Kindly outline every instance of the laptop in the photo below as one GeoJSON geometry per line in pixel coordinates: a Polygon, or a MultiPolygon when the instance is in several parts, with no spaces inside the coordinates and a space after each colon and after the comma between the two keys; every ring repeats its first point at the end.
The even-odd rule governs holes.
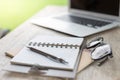
{"type": "Polygon", "coordinates": [[[31,21],[34,24],[40,26],[57,31],[68,34],[73,36],[84,37],[100,32],[106,30],[111,29],[118,26],[119,24],[120,19],[119,18],[119,0],[69,0],[69,7],[68,12],[57,15],[51,17],[41,18],[35,19],[31,21]]]}

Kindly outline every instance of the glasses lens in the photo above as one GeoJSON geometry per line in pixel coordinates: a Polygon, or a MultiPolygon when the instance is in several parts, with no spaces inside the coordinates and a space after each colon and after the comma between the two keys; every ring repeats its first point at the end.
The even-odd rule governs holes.
{"type": "Polygon", "coordinates": [[[102,43],[103,41],[103,37],[99,37],[89,42],[86,46],[87,49],[96,47],[98,45],[102,43]]]}

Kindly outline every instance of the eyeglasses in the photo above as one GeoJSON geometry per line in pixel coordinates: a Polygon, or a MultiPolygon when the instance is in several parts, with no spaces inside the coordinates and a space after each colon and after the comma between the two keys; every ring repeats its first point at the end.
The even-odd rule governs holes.
{"type": "Polygon", "coordinates": [[[105,43],[104,42],[104,38],[103,37],[99,37],[93,40],[88,43],[87,42],[86,48],[90,50],[91,50],[91,58],[96,61],[99,61],[98,65],[100,66],[102,64],[107,60],[108,60],[108,57],[112,58],[113,57],[112,52],[111,46],[109,44],[105,43]]]}

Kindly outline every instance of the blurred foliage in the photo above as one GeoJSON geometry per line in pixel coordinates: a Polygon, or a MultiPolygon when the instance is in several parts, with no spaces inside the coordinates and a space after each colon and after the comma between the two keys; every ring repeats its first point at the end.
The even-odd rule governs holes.
{"type": "Polygon", "coordinates": [[[67,5],[67,0],[0,0],[0,28],[7,28],[11,30],[12,30],[22,23],[33,15],[37,12],[39,11],[43,8],[48,5],[67,5]]]}

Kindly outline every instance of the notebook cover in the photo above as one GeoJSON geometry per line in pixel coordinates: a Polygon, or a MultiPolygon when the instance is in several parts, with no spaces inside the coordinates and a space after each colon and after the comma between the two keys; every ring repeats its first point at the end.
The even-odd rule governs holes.
{"type": "MultiPolygon", "coordinates": [[[[78,72],[77,70],[78,74],[80,72],[87,67],[92,63],[95,62],[91,59],[90,55],[90,51],[86,49],[84,49],[82,53],[80,63],[79,61],[78,72]]],[[[18,47],[14,47],[9,50],[5,53],[6,55],[7,56],[12,58],[24,47],[19,46],[18,47]]]]}
{"type": "MultiPolygon", "coordinates": [[[[76,73],[78,68],[79,60],[81,58],[77,58],[77,62],[76,62],[74,70],[72,71],[61,70],[51,69],[45,70],[33,69],[29,66],[25,66],[10,64],[6,65],[2,70],[13,72],[24,73],[30,74],[29,73],[33,75],[44,76],[58,77],[63,78],[67,78],[67,80],[68,80],[69,77],[71,79],[69,80],[74,80],[76,77],[76,73]]],[[[77,56],[80,57],[80,56],[81,55],[77,56]]]]}

